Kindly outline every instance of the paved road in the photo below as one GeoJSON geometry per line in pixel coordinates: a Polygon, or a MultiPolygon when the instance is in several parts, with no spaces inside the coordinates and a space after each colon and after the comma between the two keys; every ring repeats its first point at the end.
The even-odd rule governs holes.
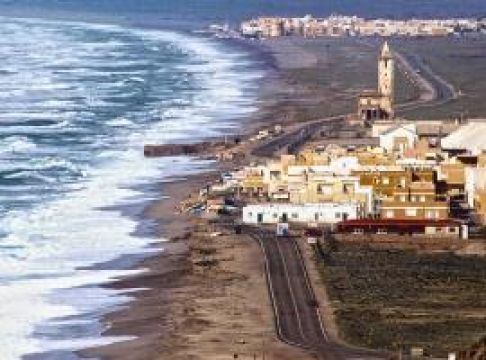
{"type": "Polygon", "coordinates": [[[434,72],[421,56],[414,54],[406,54],[402,53],[400,54],[410,67],[415,73],[432,87],[434,93],[432,99],[425,101],[418,101],[399,105],[397,108],[398,113],[409,110],[425,107],[437,106],[457,98],[457,93],[453,86],[434,72]]]}
{"type": "Polygon", "coordinates": [[[256,147],[252,152],[253,155],[261,157],[271,157],[280,151],[285,148],[289,154],[293,154],[297,152],[301,145],[310,139],[316,132],[321,130],[327,126],[329,130],[337,128],[342,125],[345,116],[337,116],[335,117],[326,118],[308,122],[300,126],[296,126],[294,130],[287,130],[287,132],[256,147]]]}
{"type": "MultiPolygon", "coordinates": [[[[435,73],[422,57],[416,54],[409,54],[397,52],[398,57],[398,61],[407,62],[403,65],[410,71],[414,73],[410,75],[417,78],[424,83],[430,95],[424,94],[427,98],[415,100],[410,102],[396,105],[396,114],[403,114],[408,111],[426,107],[438,106],[452,100],[456,99],[458,95],[454,87],[444,79],[435,73]]],[[[286,133],[259,145],[252,151],[252,155],[260,157],[271,157],[284,150],[290,154],[296,153],[302,145],[312,137],[317,131],[326,129],[331,130],[339,128],[342,124],[346,115],[338,115],[340,116],[331,117],[308,122],[291,130],[286,133]]],[[[363,40],[363,43],[370,46],[374,45],[363,40]]]]}
{"type": "MultiPolygon", "coordinates": [[[[432,91],[431,97],[426,99],[418,99],[407,103],[397,104],[394,111],[398,114],[402,114],[408,111],[425,107],[438,106],[452,100],[456,99],[458,95],[453,85],[452,85],[443,78],[434,72],[432,68],[428,65],[422,57],[417,54],[406,53],[398,49],[393,49],[398,61],[402,62],[406,69],[412,72],[411,76],[416,78],[426,86],[426,92],[432,91]]],[[[376,48],[377,44],[376,41],[368,39],[360,39],[359,42],[369,47],[376,48]]],[[[428,94],[423,94],[422,92],[421,97],[424,96],[428,97],[428,94]]]]}
{"type": "Polygon", "coordinates": [[[370,351],[346,347],[332,341],[327,334],[315,297],[299,247],[294,238],[277,238],[273,232],[259,229],[253,229],[249,231],[260,244],[265,257],[269,290],[274,310],[277,334],[281,340],[291,345],[306,349],[314,353],[317,359],[326,360],[359,359],[378,359],[384,357],[370,351]]]}

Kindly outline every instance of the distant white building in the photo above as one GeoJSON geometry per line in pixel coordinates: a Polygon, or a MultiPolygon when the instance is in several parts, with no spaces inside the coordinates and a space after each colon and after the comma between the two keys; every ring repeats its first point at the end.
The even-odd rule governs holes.
{"type": "Polygon", "coordinates": [[[476,194],[478,190],[486,190],[486,168],[479,168],[467,167],[463,170],[465,170],[465,190],[467,198],[468,204],[471,208],[474,207],[474,202],[476,194]]]}
{"type": "Polygon", "coordinates": [[[467,151],[474,155],[477,155],[486,150],[486,120],[477,120],[473,121],[471,120],[468,124],[461,127],[441,140],[441,146],[444,150],[457,151],[467,151]]]}
{"type": "Polygon", "coordinates": [[[346,203],[332,203],[300,204],[280,203],[254,204],[243,207],[243,222],[246,224],[275,224],[280,222],[301,223],[305,224],[308,223],[334,224],[341,221],[346,220],[358,219],[362,213],[362,209],[360,204],[356,202],[350,202],[346,203]]]}
{"type": "Polygon", "coordinates": [[[379,135],[380,146],[388,152],[397,151],[401,153],[408,149],[413,148],[418,138],[416,125],[412,123],[410,124],[400,124],[392,127],[385,131],[379,135]]]}
{"type": "Polygon", "coordinates": [[[260,25],[257,22],[253,21],[246,21],[248,22],[243,22],[240,27],[241,34],[245,37],[259,37],[262,33],[262,29],[260,25]]]}

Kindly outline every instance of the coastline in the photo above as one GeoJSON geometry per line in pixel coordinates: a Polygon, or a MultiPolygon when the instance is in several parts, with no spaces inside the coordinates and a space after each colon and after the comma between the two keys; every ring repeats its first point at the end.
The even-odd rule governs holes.
{"type": "MultiPolygon", "coordinates": [[[[106,336],[136,336],[134,340],[113,343],[109,345],[82,350],[78,352],[81,358],[122,359],[144,359],[187,358],[187,353],[196,350],[186,348],[183,334],[177,324],[183,322],[184,332],[200,332],[202,328],[209,325],[193,314],[188,314],[189,309],[202,309],[196,303],[195,293],[206,302],[205,307],[209,310],[212,302],[225,301],[229,296],[225,293],[216,297],[210,296],[215,290],[228,288],[228,281],[236,288],[249,287],[241,299],[253,292],[252,296],[261,297],[257,304],[251,304],[250,299],[243,299],[239,306],[253,308],[230,321],[231,315],[221,316],[218,320],[214,315],[207,321],[214,321],[220,324],[210,328],[223,330],[226,326],[249,330],[253,326],[264,326],[263,334],[259,333],[253,347],[254,353],[262,350],[262,341],[269,357],[281,359],[306,358],[306,353],[279,342],[273,330],[273,317],[267,292],[262,259],[258,245],[250,239],[239,239],[238,255],[247,258],[235,261],[233,255],[234,249],[223,244],[216,245],[219,257],[226,258],[223,270],[202,276],[194,266],[191,248],[200,241],[193,235],[198,226],[206,226],[207,222],[179,213],[180,202],[218,176],[215,171],[204,171],[181,179],[161,184],[160,198],[147,206],[143,212],[143,221],[157,222],[156,237],[168,240],[157,243],[157,253],[137,262],[134,268],[148,270],[140,274],[123,278],[107,286],[114,289],[144,289],[131,293],[133,300],[121,309],[110,313],[101,320],[107,330],[102,334],[106,336]],[[249,319],[248,313],[255,314],[254,319],[249,319]],[[247,323],[238,325],[239,320],[247,323]]],[[[287,83],[272,49],[257,44],[235,41],[228,44],[250,52],[258,66],[264,65],[266,71],[259,90],[258,103],[259,111],[243,119],[239,129],[240,135],[244,136],[266,126],[282,122],[281,114],[278,110],[282,101],[287,102],[291,96],[303,95],[302,91],[287,83]]],[[[227,345],[216,346],[214,342],[205,350],[210,353],[200,359],[215,358],[227,351],[231,352],[227,345]],[[213,346],[216,350],[211,352],[213,346]]],[[[217,168],[233,167],[234,163],[217,164],[217,168]]],[[[228,309],[227,305],[215,304],[215,308],[228,309]]],[[[197,346],[200,350],[204,333],[197,346]]],[[[289,123],[296,119],[292,117],[287,119],[289,123]]]]}
{"type": "MultiPolygon", "coordinates": [[[[107,305],[99,311],[75,317],[82,321],[92,320],[94,324],[62,329],[59,344],[64,336],[74,338],[90,326],[94,340],[101,333],[107,342],[119,337],[120,342],[78,351],[74,354],[69,349],[63,354],[47,352],[37,358],[62,359],[94,358],[101,359],[227,359],[238,353],[244,358],[259,357],[263,354],[272,359],[307,359],[309,354],[280,342],[274,331],[274,321],[268,297],[260,249],[251,238],[234,234],[228,229],[180,212],[181,202],[218,177],[221,171],[233,169],[254,160],[261,160],[251,152],[254,143],[238,148],[238,152],[249,155],[237,160],[212,163],[197,169],[198,173],[163,179],[154,179],[136,189],[148,196],[136,204],[106,207],[139,224],[132,232],[136,237],[148,239],[141,253],[127,254],[113,260],[78,269],[83,270],[128,270],[125,274],[144,270],[136,275],[120,275],[115,281],[94,287],[113,291],[113,298],[124,298],[116,305],[107,305]],[[208,257],[214,265],[206,265],[208,257]]],[[[266,67],[265,77],[254,81],[259,83],[250,89],[258,94],[248,107],[260,109],[250,115],[243,115],[239,124],[219,128],[219,134],[227,132],[230,141],[236,136],[244,139],[264,128],[279,124],[288,132],[292,127],[301,128],[298,123],[341,113],[342,109],[351,112],[355,104],[356,93],[363,87],[368,87],[374,74],[367,70],[374,50],[364,50],[357,42],[323,39],[317,41],[288,38],[283,41],[255,42],[231,39],[218,41],[240,50],[255,61],[248,69],[266,67]],[[358,61],[342,56],[341,47],[351,54],[356,51],[358,61]],[[365,73],[357,73],[354,67],[362,60],[365,73]]],[[[326,306],[324,315],[332,337],[339,338],[339,330],[336,326],[333,308],[326,306]]],[[[418,102],[431,100],[416,97],[409,88],[399,97],[418,102]]],[[[331,302],[324,287],[317,287],[316,292],[325,304],[331,302]]],[[[226,136],[198,139],[196,134],[189,141],[226,141],[226,136]]],[[[307,264],[312,278],[319,278],[319,270],[312,261],[307,264]]],[[[205,152],[195,153],[196,158],[215,160],[205,152]]],[[[221,145],[217,150],[214,144],[209,149],[210,155],[225,148],[221,145]]],[[[105,239],[120,239],[113,230],[105,239]]],[[[118,221],[107,221],[108,226],[115,230],[118,221]]],[[[89,291],[91,285],[78,287],[89,291]]],[[[36,359],[35,354],[26,358],[36,359]]],[[[311,259],[310,252],[305,260],[311,259]]]]}
{"type": "MultiPolygon", "coordinates": [[[[149,270],[139,275],[120,280],[108,286],[117,289],[147,288],[134,294],[134,300],[121,310],[109,314],[102,320],[108,329],[104,335],[113,336],[136,336],[137,339],[80,351],[82,357],[108,359],[209,359],[227,358],[233,353],[246,353],[249,357],[264,352],[268,359],[308,359],[308,353],[280,342],[275,335],[272,310],[268,297],[260,248],[253,240],[223,232],[224,236],[216,241],[208,236],[212,230],[206,222],[179,213],[178,206],[189,194],[193,194],[217,176],[217,172],[201,172],[186,179],[162,184],[161,199],[148,206],[144,212],[146,219],[158,222],[157,236],[169,240],[160,243],[161,252],[147,258],[134,267],[149,270]],[[200,246],[209,246],[218,262],[218,267],[203,272],[196,264],[200,246]],[[230,294],[235,292],[239,293],[237,302],[230,294]],[[240,308],[236,316],[231,307],[240,308]],[[238,339],[236,334],[244,334],[244,339],[238,339]],[[234,256],[237,249],[238,259],[234,256]]],[[[290,40],[270,43],[246,43],[237,41],[229,45],[247,47],[258,61],[263,61],[268,69],[259,92],[257,112],[243,119],[239,129],[241,137],[274,124],[288,125],[342,113],[342,109],[350,109],[354,104],[354,92],[359,92],[361,87],[349,89],[346,81],[354,82],[352,75],[345,79],[337,79],[331,72],[351,46],[365,52],[371,64],[374,59],[374,50],[356,42],[330,43],[338,49],[341,45],[345,50],[330,55],[322,52],[323,44],[310,41],[290,40]],[[289,60],[288,55],[299,52],[299,61],[289,60]]],[[[338,337],[338,330],[335,326],[332,311],[323,315],[331,326],[333,339],[338,337]]],[[[373,74],[360,74],[362,86],[372,85],[373,74]]],[[[237,163],[218,163],[217,168],[234,168],[237,163]]],[[[318,292],[327,304],[325,289],[321,288],[318,292]]],[[[243,161],[251,161],[251,155],[243,161]]],[[[311,269],[315,276],[318,271],[311,269]]],[[[355,63],[355,72],[359,70],[355,63]]]]}

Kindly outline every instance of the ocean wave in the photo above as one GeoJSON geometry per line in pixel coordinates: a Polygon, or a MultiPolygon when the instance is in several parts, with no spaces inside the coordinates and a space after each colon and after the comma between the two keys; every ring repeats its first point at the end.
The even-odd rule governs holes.
{"type": "Polygon", "coordinates": [[[107,125],[114,127],[128,127],[132,125],[134,125],[133,122],[128,119],[124,117],[118,117],[116,118],[115,118],[106,122],[107,125]]]}
{"type": "MultiPolygon", "coordinates": [[[[182,157],[146,161],[143,156],[143,144],[194,140],[222,133],[237,126],[237,115],[249,110],[256,94],[241,91],[252,78],[245,78],[244,59],[223,50],[209,40],[191,37],[179,33],[154,30],[125,29],[118,26],[91,25],[30,20],[15,20],[13,27],[5,17],[0,27],[10,26],[10,34],[3,38],[0,49],[20,49],[9,57],[9,67],[14,73],[7,82],[12,100],[8,109],[0,112],[1,121],[12,121],[14,125],[0,127],[0,134],[17,136],[12,146],[25,152],[26,156],[0,161],[0,172],[10,171],[11,179],[33,176],[41,183],[37,188],[20,183],[10,188],[13,203],[16,189],[25,194],[45,193],[46,197],[33,198],[29,205],[12,210],[0,217],[0,299],[0,345],[3,359],[15,359],[32,352],[50,350],[71,350],[101,341],[108,343],[124,338],[79,337],[77,341],[58,341],[34,334],[40,326],[61,326],[59,317],[83,314],[125,300],[118,292],[99,288],[90,288],[91,297],[80,296],[82,289],[76,287],[101,284],[131,272],[96,271],[82,270],[94,264],[111,260],[124,254],[154,252],[149,246],[155,240],[134,236],[138,222],[110,209],[152,199],[155,195],[144,192],[146,182],[167,180],[172,176],[181,177],[211,166],[211,162],[182,157]],[[55,123],[34,126],[29,121],[50,119],[55,123]],[[112,43],[104,49],[102,40],[97,44],[93,38],[112,39],[112,43]],[[42,91],[29,92],[28,83],[38,81],[33,87],[42,91]],[[24,75],[24,80],[15,81],[15,73],[24,75]],[[67,289],[73,289],[71,296],[61,297],[67,289]],[[124,96],[113,102],[109,99],[120,94],[124,96]],[[11,42],[10,47],[1,48],[3,43],[11,42]],[[142,96],[133,89],[143,88],[142,96]],[[49,52],[42,48],[42,44],[49,45],[49,52]],[[65,179],[78,178],[74,184],[65,179]],[[26,141],[38,146],[29,148],[26,141]]],[[[8,204],[9,187],[0,183],[2,205],[8,204]]]]}
{"type": "MultiPolygon", "coordinates": [[[[36,180],[46,183],[52,184],[56,182],[57,182],[57,178],[55,177],[45,175],[38,171],[32,170],[26,170],[17,172],[7,175],[3,176],[4,179],[9,179],[9,180],[13,179],[36,180]]],[[[16,202],[20,199],[16,198],[16,202]]],[[[33,199],[32,196],[31,199],[33,199]]]]}
{"type": "Polygon", "coordinates": [[[88,172],[88,168],[68,159],[52,156],[40,156],[38,155],[29,160],[21,159],[17,161],[11,159],[10,161],[2,163],[0,169],[0,173],[3,173],[2,177],[5,179],[16,179],[33,177],[42,180],[44,175],[48,178],[50,176],[42,174],[52,173],[53,177],[57,178],[60,172],[68,173],[70,175],[86,176],[88,172]]]}
{"type": "Polygon", "coordinates": [[[9,136],[0,141],[0,156],[15,153],[23,153],[31,151],[37,148],[36,144],[28,138],[24,136],[9,136]]]}
{"type": "Polygon", "coordinates": [[[30,169],[35,170],[44,170],[42,171],[51,170],[56,170],[54,169],[62,170],[66,170],[72,173],[81,174],[86,173],[86,169],[84,169],[80,165],[73,162],[67,159],[56,157],[48,157],[46,158],[41,158],[36,160],[34,164],[31,164],[30,169]]]}

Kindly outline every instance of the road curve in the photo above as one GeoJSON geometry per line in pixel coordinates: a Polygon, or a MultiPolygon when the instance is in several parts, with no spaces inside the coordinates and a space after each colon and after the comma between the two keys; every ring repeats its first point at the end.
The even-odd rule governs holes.
{"type": "Polygon", "coordinates": [[[384,359],[378,353],[344,346],[335,342],[328,336],[324,323],[321,318],[318,306],[298,244],[294,238],[277,238],[272,232],[260,229],[251,229],[249,234],[260,243],[265,259],[268,286],[274,312],[277,335],[282,341],[290,345],[303,348],[315,354],[318,359],[327,360],[362,359],[384,359]]]}
{"type": "Polygon", "coordinates": [[[415,78],[419,84],[422,84],[422,93],[426,92],[430,92],[430,95],[426,94],[425,98],[421,98],[411,102],[397,105],[397,113],[403,113],[403,112],[425,107],[438,106],[452,100],[457,99],[458,94],[454,86],[438,75],[433,70],[425,61],[422,57],[416,54],[407,54],[394,51],[398,60],[406,70],[410,76],[415,78]]]}
{"type": "MultiPolygon", "coordinates": [[[[438,106],[452,100],[457,99],[458,93],[453,85],[437,74],[433,70],[422,57],[417,54],[406,53],[402,50],[398,50],[394,49],[393,51],[397,60],[403,71],[413,78],[420,88],[420,95],[418,99],[404,103],[396,104],[395,108],[398,115],[402,114],[408,111],[426,107],[438,106]]],[[[376,42],[368,39],[361,39],[357,41],[364,45],[372,48],[376,48],[376,42]]]]}
{"type": "Polygon", "coordinates": [[[342,125],[345,115],[341,115],[332,117],[309,121],[289,129],[283,134],[259,145],[252,151],[252,155],[260,157],[272,157],[277,153],[286,150],[286,153],[292,154],[297,152],[301,146],[305,142],[318,131],[326,127],[329,129],[334,129],[342,125]]]}

